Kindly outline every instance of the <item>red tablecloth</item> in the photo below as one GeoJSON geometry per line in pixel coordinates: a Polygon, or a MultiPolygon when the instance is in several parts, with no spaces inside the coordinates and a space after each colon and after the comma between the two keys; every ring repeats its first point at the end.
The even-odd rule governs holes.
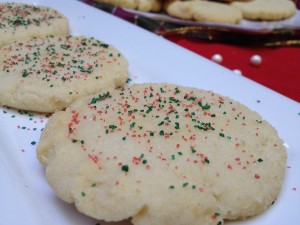
{"type": "Polygon", "coordinates": [[[243,75],[261,84],[286,96],[300,103],[300,47],[282,47],[278,48],[260,47],[248,47],[226,44],[202,42],[198,40],[191,39],[181,36],[168,36],[167,39],[196,53],[209,59],[211,59],[214,54],[220,54],[223,59],[221,65],[232,70],[237,69],[241,71],[243,75]],[[254,55],[260,55],[262,59],[260,66],[253,66],[250,62],[250,58],[254,55]]]}

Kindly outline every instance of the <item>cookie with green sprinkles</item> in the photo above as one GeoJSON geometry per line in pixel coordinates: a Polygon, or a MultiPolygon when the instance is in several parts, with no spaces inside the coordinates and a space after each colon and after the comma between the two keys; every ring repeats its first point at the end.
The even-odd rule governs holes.
{"type": "Polygon", "coordinates": [[[18,3],[10,2],[0,3],[0,43],[0,47],[4,45],[8,44],[14,41],[20,40],[29,39],[33,37],[41,37],[49,35],[65,35],[69,34],[69,30],[68,19],[61,13],[49,7],[36,5],[18,3]]]}
{"type": "Polygon", "coordinates": [[[164,83],[137,84],[118,90],[102,92],[96,95],[78,100],[64,111],[54,113],[42,133],[37,149],[38,159],[44,167],[47,181],[61,199],[69,203],[74,203],[79,211],[94,218],[107,221],[119,221],[130,218],[134,225],[222,225],[228,220],[244,219],[261,213],[273,204],[280,192],[285,173],[287,155],[282,141],[273,127],[258,114],[238,102],[210,91],[164,83]]]}
{"type": "Polygon", "coordinates": [[[99,92],[104,88],[116,88],[125,84],[128,77],[128,64],[123,54],[111,45],[92,38],[80,36],[47,36],[28,40],[15,42],[5,46],[0,49],[0,104],[24,110],[44,112],[54,112],[63,109],[79,98],[99,92]]]}

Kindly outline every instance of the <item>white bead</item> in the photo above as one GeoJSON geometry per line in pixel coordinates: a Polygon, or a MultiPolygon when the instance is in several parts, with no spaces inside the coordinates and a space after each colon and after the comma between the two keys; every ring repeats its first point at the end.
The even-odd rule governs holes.
{"type": "Polygon", "coordinates": [[[262,60],[261,56],[257,55],[253,55],[250,60],[251,64],[255,66],[259,66],[262,62],[262,60]]]}
{"type": "Polygon", "coordinates": [[[287,143],[284,143],[283,146],[287,149],[291,148],[290,147],[287,143]]]}
{"type": "Polygon", "coordinates": [[[233,71],[235,74],[242,75],[242,74],[241,70],[235,69],[233,71]]]}
{"type": "Polygon", "coordinates": [[[213,59],[211,60],[217,63],[221,63],[223,61],[223,57],[219,54],[214,54],[211,59],[213,59]]]}

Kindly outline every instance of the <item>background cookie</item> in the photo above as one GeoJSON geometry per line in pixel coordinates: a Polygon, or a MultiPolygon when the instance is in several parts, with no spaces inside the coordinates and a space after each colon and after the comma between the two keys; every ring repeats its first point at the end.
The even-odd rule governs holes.
{"type": "Polygon", "coordinates": [[[133,224],[138,225],[150,224],[163,225],[169,224],[176,225],[222,224],[224,219],[239,219],[258,214],[272,204],[278,195],[285,172],[286,155],[283,144],[274,128],[257,114],[239,103],[211,92],[168,84],[137,84],[119,91],[105,92],[77,101],[64,111],[55,113],[51,118],[43,131],[37,150],[38,159],[46,168],[46,178],[59,197],[65,201],[75,204],[79,211],[96,218],[111,221],[115,221],[132,217],[133,224]]]}
{"type": "Polygon", "coordinates": [[[92,0],[99,3],[108,3],[116,6],[134,9],[148,12],[149,11],[154,11],[156,12],[161,10],[161,0],[121,0],[123,1],[117,0],[92,0]]]}
{"type": "Polygon", "coordinates": [[[127,69],[128,65],[126,60],[119,51],[110,45],[92,38],[65,36],[50,36],[43,38],[35,38],[27,41],[15,42],[0,49],[0,104],[26,110],[44,112],[52,112],[63,109],[75,100],[81,97],[95,93],[107,87],[118,87],[123,85],[127,79],[127,69]]]}
{"type": "Polygon", "coordinates": [[[169,15],[183,19],[187,19],[199,21],[204,22],[210,22],[231,23],[239,23],[242,18],[242,15],[240,11],[226,4],[217,2],[204,1],[200,0],[182,1],[170,0],[172,1],[167,1],[164,7],[166,11],[169,15]]]}
{"type": "Polygon", "coordinates": [[[236,1],[230,4],[233,6],[241,10],[245,19],[258,20],[279,20],[288,18],[294,15],[296,11],[296,7],[293,1],[287,0],[252,0],[254,1],[244,2],[240,2],[236,1]]]}
{"type": "Polygon", "coordinates": [[[18,40],[29,39],[33,37],[41,37],[49,35],[67,35],[69,31],[68,22],[67,18],[63,15],[55,10],[48,7],[39,6],[17,3],[0,3],[0,43],[0,47],[4,45],[12,42],[18,40]]]}

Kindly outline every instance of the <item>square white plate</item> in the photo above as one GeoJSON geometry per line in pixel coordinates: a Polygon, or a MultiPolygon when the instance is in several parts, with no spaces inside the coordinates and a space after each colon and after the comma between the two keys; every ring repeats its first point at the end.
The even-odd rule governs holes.
{"type": "MultiPolygon", "coordinates": [[[[92,36],[115,46],[125,55],[130,64],[129,69],[132,83],[147,82],[167,82],[196,87],[213,91],[232,98],[241,102],[259,113],[277,129],[281,138],[287,143],[288,160],[287,164],[286,177],[281,193],[275,204],[262,214],[249,220],[236,222],[230,222],[226,224],[249,225],[255,225],[259,224],[270,225],[284,224],[295,225],[300,224],[299,210],[300,206],[300,105],[293,101],[218,65],[149,32],[137,27],[111,15],[74,0],[24,0],[23,2],[49,6],[58,10],[67,16],[70,22],[71,34],[78,35],[92,36]]],[[[42,114],[32,114],[0,106],[0,224],[19,225],[23,224],[36,225],[58,224],[63,225],[95,225],[100,222],[78,213],[74,206],[65,203],[58,199],[46,182],[43,169],[37,159],[35,151],[41,131],[47,121],[47,116],[42,114]]],[[[125,225],[129,221],[116,224],[125,225]]],[[[101,222],[101,225],[109,224],[101,222]]]]}

